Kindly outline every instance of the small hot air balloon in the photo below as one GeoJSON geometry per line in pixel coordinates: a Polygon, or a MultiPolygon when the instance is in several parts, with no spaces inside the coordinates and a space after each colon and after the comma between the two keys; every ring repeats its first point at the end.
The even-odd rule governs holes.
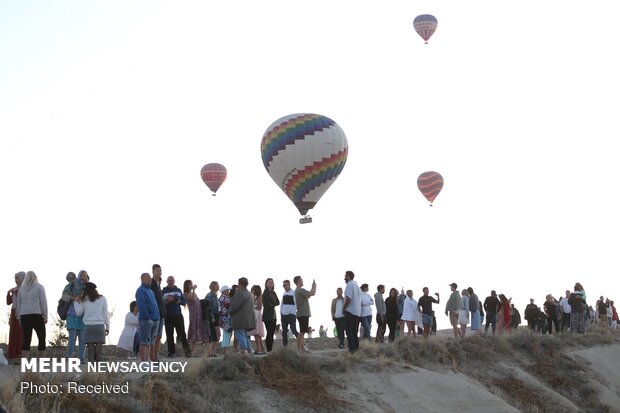
{"type": "Polygon", "coordinates": [[[414,19],[413,24],[415,31],[425,40],[425,44],[428,44],[428,41],[435,31],[437,27],[438,23],[437,19],[434,16],[427,14],[423,15],[419,15],[414,19]]]}
{"type": "MultiPolygon", "coordinates": [[[[280,188],[294,204],[302,215],[306,215],[316,204],[322,196],[333,183],[343,169],[347,159],[348,145],[346,137],[342,129],[332,120],[324,116],[316,114],[293,114],[278,119],[268,127],[261,141],[261,154],[264,166],[271,177],[280,188]]],[[[307,216],[300,220],[300,223],[311,222],[311,218],[307,216]]]]}
{"type": "Polygon", "coordinates": [[[212,195],[215,196],[217,191],[225,180],[227,176],[227,172],[226,168],[222,165],[217,163],[211,163],[203,166],[201,170],[201,177],[203,181],[213,193],[212,195]]]}
{"type": "Polygon", "coordinates": [[[431,206],[433,202],[442,189],[444,183],[443,178],[439,173],[431,171],[422,173],[419,177],[418,176],[417,185],[419,189],[426,199],[429,201],[431,206]]]}

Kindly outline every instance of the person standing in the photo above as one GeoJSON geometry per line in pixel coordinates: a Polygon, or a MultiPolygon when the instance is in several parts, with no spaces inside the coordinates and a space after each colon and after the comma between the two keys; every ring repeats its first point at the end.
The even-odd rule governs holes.
{"type": "Polygon", "coordinates": [[[208,300],[210,308],[213,314],[212,320],[207,327],[209,330],[209,337],[207,345],[207,352],[209,357],[217,357],[217,349],[221,335],[220,320],[220,315],[219,300],[217,294],[219,290],[219,283],[216,281],[212,281],[209,286],[210,292],[205,296],[205,300],[208,300]]]}
{"type": "Polygon", "coordinates": [[[559,304],[555,298],[550,294],[546,295],[546,300],[543,306],[547,319],[547,325],[548,333],[551,334],[553,333],[553,327],[555,327],[555,332],[559,333],[560,329],[559,326],[559,321],[557,317],[558,311],[558,306],[559,304]]]}
{"type": "Polygon", "coordinates": [[[32,336],[32,330],[36,332],[38,339],[38,357],[45,357],[46,349],[46,333],[45,326],[48,320],[48,311],[46,294],[44,288],[38,281],[36,274],[32,271],[28,271],[17,294],[16,315],[20,321],[23,330],[24,338],[22,350],[22,357],[28,357],[30,353],[30,347],[32,336]]]}
{"type": "Polygon", "coordinates": [[[267,352],[271,352],[273,348],[274,335],[277,321],[275,307],[281,305],[275,291],[275,285],[272,278],[267,278],[265,282],[265,288],[262,297],[263,308],[262,319],[265,325],[266,333],[265,343],[267,352]]]}
{"type": "MultiPolygon", "coordinates": [[[[422,324],[422,317],[418,308],[418,303],[413,297],[413,291],[408,289],[406,293],[407,297],[404,303],[402,319],[406,324],[407,330],[407,335],[410,336],[416,337],[416,326],[422,324]]],[[[405,330],[401,330],[401,334],[403,334],[405,330]]]]}
{"type": "Polygon", "coordinates": [[[498,318],[498,330],[501,335],[504,331],[511,335],[511,328],[510,330],[511,322],[511,302],[512,298],[508,298],[503,294],[499,294],[500,305],[501,303],[500,310],[497,314],[498,318]]]}
{"type": "Polygon", "coordinates": [[[496,332],[497,320],[497,313],[501,306],[501,304],[498,298],[495,290],[491,290],[491,295],[486,298],[483,306],[486,313],[485,334],[487,333],[489,325],[493,326],[492,327],[492,333],[494,336],[496,332]]]}
{"type": "Polygon", "coordinates": [[[559,304],[561,308],[561,331],[567,331],[570,327],[570,319],[571,309],[570,305],[568,301],[571,293],[568,289],[565,292],[565,296],[560,300],[559,304]]]}
{"type": "Polygon", "coordinates": [[[604,296],[600,296],[599,300],[597,300],[596,305],[596,307],[598,314],[599,321],[601,325],[606,325],[607,323],[607,304],[603,297],[604,296]]]}
{"type": "Polygon", "coordinates": [[[254,310],[253,298],[248,288],[248,281],[246,277],[241,277],[238,281],[238,289],[232,297],[229,312],[231,319],[231,323],[234,331],[235,339],[239,344],[240,350],[242,354],[252,355],[252,347],[247,332],[253,330],[256,326],[256,320],[254,310]]]}
{"type": "Polygon", "coordinates": [[[474,292],[473,287],[468,287],[467,291],[469,295],[469,310],[471,313],[471,330],[480,333],[481,325],[481,321],[480,304],[481,306],[478,296],[474,292]]]}
{"type": "Polygon", "coordinates": [[[387,322],[386,317],[386,305],[383,296],[385,292],[385,286],[381,284],[377,286],[377,291],[374,296],[374,300],[376,308],[377,314],[376,313],[377,330],[375,342],[382,343],[384,342],[384,338],[386,327],[387,322]]]}
{"type": "Polygon", "coordinates": [[[439,293],[435,293],[436,299],[429,295],[429,291],[428,287],[423,287],[423,296],[420,297],[418,301],[418,305],[421,310],[422,315],[423,333],[423,338],[428,338],[433,325],[433,314],[432,305],[433,303],[438,304],[440,303],[440,298],[439,293]]]}
{"type": "Polygon", "coordinates": [[[461,331],[458,324],[459,312],[463,305],[461,297],[457,289],[458,287],[456,283],[450,283],[451,290],[451,294],[446,304],[445,311],[445,315],[449,317],[450,322],[453,328],[454,337],[458,337],[461,336],[461,331]]]}
{"type": "Polygon", "coordinates": [[[284,280],[283,285],[284,291],[280,310],[281,312],[282,336],[282,341],[285,348],[288,344],[288,333],[289,327],[296,339],[299,336],[296,328],[296,314],[295,293],[291,288],[289,280],[284,280]]]}
{"type": "Polygon", "coordinates": [[[510,321],[511,330],[517,331],[518,327],[521,323],[521,317],[519,312],[517,308],[511,302],[511,323],[510,321]]]}
{"type": "Polygon", "coordinates": [[[336,291],[337,297],[332,300],[331,307],[331,311],[332,319],[335,323],[336,333],[339,341],[338,348],[343,349],[344,347],[345,325],[345,318],[343,310],[344,302],[343,292],[342,288],[338,287],[336,291]]]}
{"type": "Polygon", "coordinates": [[[458,320],[460,327],[460,336],[463,337],[466,335],[466,330],[469,323],[469,294],[467,289],[463,289],[461,293],[462,304],[463,306],[459,311],[459,320],[458,320]]]}
{"type": "Polygon", "coordinates": [[[388,339],[390,343],[393,343],[395,340],[397,325],[399,321],[400,315],[399,317],[398,296],[398,290],[395,288],[391,288],[389,292],[389,296],[385,299],[386,309],[386,321],[389,328],[389,332],[388,339]]]}
{"type": "Polygon", "coordinates": [[[262,355],[266,354],[263,343],[263,337],[265,334],[265,330],[264,325],[262,319],[262,290],[259,285],[255,285],[251,288],[250,292],[253,298],[254,311],[255,317],[255,328],[247,334],[249,336],[253,336],[255,341],[256,346],[255,355],[262,355]]]}
{"type": "Polygon", "coordinates": [[[8,349],[6,357],[10,360],[11,359],[20,357],[22,352],[24,338],[23,337],[23,331],[19,321],[19,318],[16,314],[16,307],[17,295],[27,273],[21,271],[16,273],[14,277],[16,286],[7,291],[6,300],[7,305],[11,306],[9,321],[9,330],[8,349]]]}
{"type": "Polygon", "coordinates": [[[401,290],[397,300],[398,304],[398,312],[399,310],[398,319],[398,326],[397,330],[400,336],[404,333],[405,323],[402,319],[402,318],[404,303],[407,297],[404,290],[404,287],[401,287],[401,290]]]}
{"type": "Polygon", "coordinates": [[[136,301],[139,311],[138,315],[140,336],[140,345],[139,349],[140,359],[143,362],[156,361],[150,357],[153,353],[152,349],[157,335],[157,330],[159,325],[160,313],[155,296],[151,287],[152,283],[151,275],[148,272],[141,274],[141,284],[136,291],[135,295],[136,301]]]}
{"type": "Polygon", "coordinates": [[[180,341],[186,357],[191,357],[191,350],[186,335],[183,316],[181,306],[186,306],[186,300],[184,295],[180,288],[175,285],[175,278],[172,276],[168,276],[166,281],[167,285],[162,290],[162,294],[166,309],[165,325],[166,341],[168,352],[168,357],[175,357],[176,348],[175,344],[174,335],[176,329],[177,340],[180,341]]]}
{"type": "Polygon", "coordinates": [[[76,315],[83,316],[84,328],[84,340],[87,346],[88,358],[88,362],[94,362],[101,361],[102,352],[102,348],[105,342],[105,337],[109,334],[110,320],[106,298],[98,293],[95,283],[87,282],[84,287],[82,295],[74,302],[76,315]]]}
{"type": "Polygon", "coordinates": [[[159,362],[159,358],[158,358],[161,341],[164,325],[165,325],[166,309],[160,285],[162,280],[162,270],[160,264],[153,264],[152,269],[153,273],[151,285],[158,307],[160,313],[160,317],[158,321],[157,335],[155,341],[151,347],[151,360],[154,361],[159,362]]]}
{"type": "Polygon", "coordinates": [[[225,353],[231,345],[232,327],[230,320],[229,309],[231,300],[230,296],[231,288],[225,284],[220,290],[221,293],[219,298],[220,318],[220,326],[222,333],[222,345],[221,343],[222,351],[225,353]]]}
{"type": "Polygon", "coordinates": [[[351,271],[345,271],[345,278],[346,285],[345,292],[345,300],[343,308],[345,316],[345,327],[346,331],[348,348],[351,353],[355,352],[359,350],[359,340],[358,336],[359,328],[359,321],[361,313],[361,291],[354,279],[355,274],[351,271]]]}
{"type": "Polygon", "coordinates": [[[529,304],[526,307],[524,311],[524,317],[528,324],[528,328],[533,331],[536,330],[537,320],[539,313],[538,306],[533,302],[535,301],[532,297],[529,304]]]}
{"type": "Polygon", "coordinates": [[[363,333],[362,338],[365,340],[370,340],[371,336],[372,305],[374,302],[371,296],[368,292],[369,288],[368,284],[364,283],[361,287],[361,302],[362,306],[360,319],[363,329],[363,333]]]}
{"type": "Polygon", "coordinates": [[[78,356],[82,363],[85,362],[86,354],[86,350],[84,336],[84,328],[83,317],[77,315],[75,311],[75,303],[82,295],[85,285],[90,279],[89,274],[84,270],[80,270],[77,277],[72,271],[67,274],[66,279],[69,283],[64,288],[62,296],[63,301],[68,302],[72,302],[67,312],[66,323],[68,333],[67,357],[72,357],[75,351],[76,340],[79,342],[78,347],[78,356]]]}
{"type": "Polygon", "coordinates": [[[183,290],[184,296],[189,313],[189,323],[187,337],[191,352],[194,353],[196,344],[202,344],[207,345],[209,338],[210,331],[208,323],[209,323],[209,314],[205,317],[203,314],[202,304],[195,291],[197,287],[192,280],[185,280],[183,284],[183,290]]]}
{"type": "Polygon", "coordinates": [[[300,276],[295,276],[293,280],[296,286],[295,293],[295,298],[297,319],[300,329],[297,338],[297,348],[299,352],[304,352],[308,353],[309,351],[305,346],[305,334],[310,332],[309,327],[309,320],[311,313],[308,299],[316,294],[316,283],[313,279],[312,287],[310,291],[303,288],[303,278],[300,276]]]}
{"type": "Polygon", "coordinates": [[[569,303],[571,307],[571,333],[584,334],[585,332],[585,313],[588,309],[584,295],[581,285],[577,283],[573,292],[569,297],[569,303]]]}

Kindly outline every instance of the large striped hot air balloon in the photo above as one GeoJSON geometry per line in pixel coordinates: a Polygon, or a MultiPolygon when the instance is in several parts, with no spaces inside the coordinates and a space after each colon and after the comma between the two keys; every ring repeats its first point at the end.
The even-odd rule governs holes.
{"type": "Polygon", "coordinates": [[[419,189],[426,199],[432,204],[435,199],[440,192],[442,188],[444,183],[443,178],[439,173],[431,171],[422,173],[419,177],[418,176],[417,185],[419,189]]]}
{"type": "Polygon", "coordinates": [[[438,22],[434,16],[427,14],[424,15],[419,15],[414,19],[413,24],[415,30],[424,40],[426,44],[437,28],[438,22]]]}
{"type": "Polygon", "coordinates": [[[217,191],[225,180],[227,176],[227,172],[226,168],[222,165],[218,163],[210,163],[203,166],[201,170],[201,177],[203,181],[213,193],[211,195],[215,196],[217,191]]]}
{"type": "MultiPolygon", "coordinates": [[[[324,116],[316,114],[293,114],[278,119],[268,127],[261,141],[261,154],[264,166],[271,177],[294,204],[302,215],[306,215],[315,205],[340,174],[347,160],[348,146],[346,137],[342,129],[332,120],[324,116]]],[[[311,222],[308,216],[307,221],[303,219],[299,222],[311,222]]]]}

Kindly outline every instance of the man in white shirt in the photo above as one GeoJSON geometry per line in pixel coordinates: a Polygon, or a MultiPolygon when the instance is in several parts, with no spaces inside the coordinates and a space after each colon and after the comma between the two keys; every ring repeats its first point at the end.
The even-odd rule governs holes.
{"type": "Polygon", "coordinates": [[[289,326],[296,339],[299,336],[296,328],[296,315],[295,292],[291,289],[289,280],[285,280],[283,283],[283,287],[285,291],[282,296],[281,311],[282,337],[283,346],[287,346],[288,342],[288,332],[289,326]]]}
{"type": "Polygon", "coordinates": [[[354,273],[351,271],[346,271],[345,276],[346,287],[345,290],[345,300],[343,308],[345,319],[345,326],[347,337],[347,342],[350,353],[359,350],[359,341],[358,337],[359,327],[359,323],[361,312],[361,291],[354,279],[354,273]]]}
{"type": "Polygon", "coordinates": [[[567,290],[564,297],[559,301],[560,306],[562,310],[561,325],[561,331],[567,331],[570,327],[570,323],[571,307],[567,299],[570,297],[570,291],[567,290]]]}
{"type": "Polygon", "coordinates": [[[337,334],[339,341],[338,348],[343,349],[344,347],[345,323],[345,316],[343,311],[344,301],[343,292],[342,288],[337,288],[337,297],[332,300],[331,309],[332,318],[335,324],[337,334]]]}

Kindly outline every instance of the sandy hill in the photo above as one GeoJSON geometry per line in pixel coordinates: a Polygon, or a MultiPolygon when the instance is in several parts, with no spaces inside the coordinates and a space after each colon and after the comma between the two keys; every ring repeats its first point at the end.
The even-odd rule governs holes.
{"type": "Polygon", "coordinates": [[[459,339],[437,336],[427,340],[404,337],[391,344],[364,343],[360,351],[354,354],[335,349],[336,339],[313,339],[308,342],[313,353],[302,356],[291,350],[279,349],[266,356],[250,357],[231,354],[216,358],[194,357],[184,373],[173,374],[111,373],[54,374],[20,373],[16,366],[0,366],[0,399],[10,413],[42,411],[57,412],[209,412],[236,411],[269,412],[359,411],[368,412],[573,412],[620,412],[620,332],[596,327],[585,335],[564,334],[555,336],[534,335],[524,330],[510,336],[469,336],[459,339]],[[129,394],[109,395],[75,394],[44,394],[20,393],[20,383],[26,381],[37,383],[63,383],[71,379],[83,384],[118,383],[129,381],[129,394]]]}

